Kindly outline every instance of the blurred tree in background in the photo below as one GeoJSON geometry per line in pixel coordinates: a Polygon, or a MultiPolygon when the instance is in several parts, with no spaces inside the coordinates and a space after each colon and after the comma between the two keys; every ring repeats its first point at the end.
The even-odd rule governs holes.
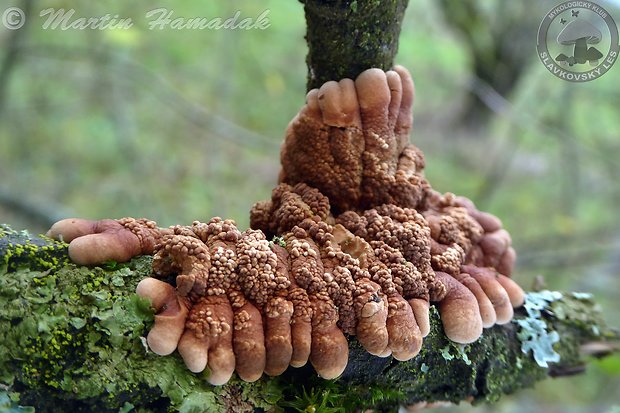
{"type": "MultiPolygon", "coordinates": [[[[267,10],[270,26],[263,30],[200,30],[150,29],[146,13],[155,8],[149,1],[72,2],[57,0],[16,0],[0,7],[18,6],[27,12],[27,24],[19,30],[0,29],[0,221],[39,233],[60,217],[79,216],[88,218],[147,216],[164,226],[224,215],[247,227],[249,207],[257,200],[268,198],[279,169],[279,145],[288,122],[304,102],[306,76],[303,7],[298,1],[291,1],[159,2],[176,17],[230,18],[239,10],[241,18],[256,17],[267,10]],[[75,17],[114,15],[134,21],[130,29],[100,30],[44,29],[40,12],[49,8],[75,10],[75,17]]],[[[435,188],[465,195],[504,220],[519,253],[517,281],[529,287],[540,274],[550,288],[591,291],[604,308],[608,323],[617,325],[620,311],[620,115],[620,69],[617,65],[601,78],[584,84],[565,82],[548,73],[536,56],[536,31],[542,17],[556,3],[552,1],[410,0],[396,61],[410,68],[416,82],[415,124],[412,139],[427,155],[427,175],[435,188]]],[[[505,399],[498,406],[476,407],[476,411],[513,412],[519,411],[612,413],[620,383],[620,357],[593,364],[586,375],[539,384],[537,388],[505,399]]],[[[618,2],[599,2],[620,22],[618,2]]],[[[475,409],[462,406],[454,411],[475,409]]]]}
{"type": "Polygon", "coordinates": [[[531,48],[531,41],[543,15],[556,3],[548,0],[535,2],[510,2],[499,0],[484,1],[470,0],[439,0],[438,5],[449,30],[454,31],[457,36],[464,41],[464,46],[471,63],[470,93],[459,120],[471,128],[484,127],[488,122],[494,108],[493,98],[490,94],[489,87],[502,96],[510,95],[531,62],[537,59],[531,48]]]}

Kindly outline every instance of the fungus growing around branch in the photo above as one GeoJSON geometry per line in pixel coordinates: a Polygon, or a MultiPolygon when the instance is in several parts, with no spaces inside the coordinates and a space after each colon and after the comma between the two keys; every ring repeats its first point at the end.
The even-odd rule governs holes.
{"type": "Polygon", "coordinates": [[[447,338],[460,343],[471,343],[481,335],[482,329],[508,322],[525,297],[520,287],[510,279],[515,259],[510,237],[495,216],[478,210],[468,199],[434,191],[422,174],[425,164],[422,152],[407,140],[412,125],[413,83],[408,72],[400,66],[391,71],[365,70],[355,81],[348,79],[328,83],[308,93],[306,104],[288,126],[281,154],[282,172],[270,200],[258,202],[250,212],[251,229],[241,232],[233,221],[216,218],[204,223],[160,229],[151,221],[130,219],[94,221],[64,220],[54,225],[48,235],[70,241],[71,259],[82,264],[102,263],[110,258],[121,262],[139,254],[153,254],[153,277],[140,282],[136,293],[151,300],[156,316],[147,341],[153,351],[164,356],[177,348],[189,370],[197,373],[209,368],[208,381],[216,386],[228,382],[234,371],[245,381],[257,381],[263,374],[280,375],[290,366],[301,367],[309,361],[320,376],[329,380],[338,377],[348,365],[348,339],[354,336],[370,354],[406,361],[416,356],[429,329],[429,303],[437,304],[447,338]]]}

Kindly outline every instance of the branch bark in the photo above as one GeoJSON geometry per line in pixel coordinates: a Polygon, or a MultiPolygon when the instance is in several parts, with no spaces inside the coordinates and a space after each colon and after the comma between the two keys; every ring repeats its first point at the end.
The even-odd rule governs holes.
{"type": "Polygon", "coordinates": [[[348,78],[354,79],[364,70],[375,67],[388,71],[393,65],[394,57],[398,49],[398,43],[402,20],[409,0],[300,0],[304,5],[307,27],[306,39],[308,46],[307,64],[308,68],[307,89],[317,88],[327,81],[348,78]]]}
{"type": "Polygon", "coordinates": [[[173,410],[193,412],[301,411],[322,406],[355,411],[372,408],[382,411],[395,411],[397,406],[438,401],[493,401],[547,377],[581,372],[585,363],[582,350],[596,354],[612,351],[619,336],[604,324],[591,299],[585,295],[544,292],[529,294],[527,304],[512,323],[488,329],[478,341],[468,346],[457,346],[444,336],[437,311],[432,311],[432,330],[418,356],[408,362],[371,356],[351,337],[349,366],[337,381],[320,380],[309,365],[299,369],[289,368],[282,377],[264,377],[254,383],[246,383],[234,378],[226,386],[212,387],[198,375],[188,372],[178,354],[161,358],[146,349],[144,338],[154,319],[149,304],[134,294],[136,284],[151,272],[151,256],[138,257],[127,264],[88,268],[69,263],[66,244],[0,227],[0,337],[0,399],[4,390],[16,404],[35,407],[37,412],[116,412],[120,411],[163,412],[173,410]],[[558,362],[548,362],[559,356],[558,362]]]}

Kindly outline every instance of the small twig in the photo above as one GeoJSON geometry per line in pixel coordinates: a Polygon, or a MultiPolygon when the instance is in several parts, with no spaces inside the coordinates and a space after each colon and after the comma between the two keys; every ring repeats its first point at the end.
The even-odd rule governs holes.
{"type": "Polygon", "coordinates": [[[67,210],[63,206],[54,204],[48,200],[44,202],[38,202],[28,198],[23,194],[17,194],[0,187],[0,204],[11,211],[21,215],[26,218],[44,228],[50,227],[55,222],[73,215],[67,210]]]}

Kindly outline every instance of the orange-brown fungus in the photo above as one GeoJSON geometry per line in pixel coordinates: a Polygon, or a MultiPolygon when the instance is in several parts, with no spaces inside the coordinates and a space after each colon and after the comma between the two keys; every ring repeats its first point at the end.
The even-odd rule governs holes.
{"type": "Polygon", "coordinates": [[[200,372],[209,367],[208,381],[215,385],[226,383],[235,370],[242,380],[255,381],[264,374],[279,375],[289,366],[300,367],[309,361],[322,378],[336,378],[345,370],[348,359],[347,336],[354,336],[372,355],[407,360],[417,355],[429,330],[429,303],[437,304],[447,337],[462,344],[477,340],[484,328],[511,321],[513,308],[523,304],[523,290],[510,278],[516,257],[510,238],[497,217],[478,210],[469,199],[434,191],[424,176],[424,155],[408,139],[412,124],[413,84],[410,74],[400,66],[389,72],[369,68],[355,80],[329,82],[309,92],[304,106],[288,126],[281,152],[282,172],[270,200],[257,203],[250,212],[251,230],[239,231],[233,221],[214,218],[208,222],[160,229],[151,221],[131,219],[92,221],[74,219],[61,221],[50,229],[49,235],[69,241],[71,258],[81,264],[95,264],[111,259],[123,261],[139,254],[154,254],[153,277],[139,283],[137,293],[150,299],[157,313],[147,341],[154,352],[163,355],[178,350],[190,371],[200,372]],[[157,279],[170,279],[176,277],[173,285],[157,279]]]}

